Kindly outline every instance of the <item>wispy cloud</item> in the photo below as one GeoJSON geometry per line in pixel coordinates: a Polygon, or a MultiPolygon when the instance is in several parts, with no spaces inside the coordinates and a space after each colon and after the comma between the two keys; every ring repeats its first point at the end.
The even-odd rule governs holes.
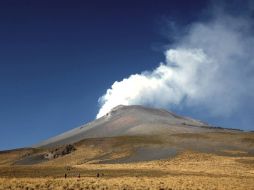
{"type": "Polygon", "coordinates": [[[169,48],[165,53],[165,62],[160,64],[154,71],[145,71],[139,74],[134,74],[120,81],[115,81],[112,85],[99,100],[101,106],[96,118],[99,118],[108,112],[114,107],[120,104],[125,105],[137,104],[168,108],[174,105],[182,105],[195,108],[204,107],[210,115],[229,115],[239,108],[247,98],[254,99],[254,54],[253,50],[254,44],[254,38],[251,29],[252,25],[248,18],[240,17],[236,18],[218,11],[211,20],[204,23],[193,23],[186,35],[181,38],[169,48]]]}

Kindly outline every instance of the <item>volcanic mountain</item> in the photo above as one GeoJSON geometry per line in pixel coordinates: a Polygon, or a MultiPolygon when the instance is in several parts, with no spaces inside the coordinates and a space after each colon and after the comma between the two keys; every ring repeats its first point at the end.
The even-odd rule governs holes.
{"type": "Polygon", "coordinates": [[[220,155],[230,155],[233,151],[244,152],[248,155],[254,155],[254,150],[253,146],[254,138],[253,133],[238,130],[215,127],[209,125],[203,122],[189,118],[180,116],[174,113],[161,109],[149,108],[137,105],[127,106],[120,105],[114,108],[106,115],[89,123],[76,128],[37,144],[29,148],[7,151],[0,153],[1,160],[0,164],[23,165],[41,164],[68,165],[74,165],[86,163],[123,163],[143,161],[163,159],[173,157],[179,153],[188,150],[212,153],[220,155]]]}
{"type": "Polygon", "coordinates": [[[208,125],[202,122],[192,119],[179,116],[171,112],[161,109],[157,109],[134,105],[132,106],[125,106],[119,105],[111,110],[111,111],[104,116],[94,121],[79,127],[66,132],[55,137],[49,139],[34,146],[37,147],[49,147],[72,143],[74,143],[87,138],[97,138],[108,137],[127,136],[154,135],[172,134],[183,133],[194,133],[211,131],[208,125]]]}

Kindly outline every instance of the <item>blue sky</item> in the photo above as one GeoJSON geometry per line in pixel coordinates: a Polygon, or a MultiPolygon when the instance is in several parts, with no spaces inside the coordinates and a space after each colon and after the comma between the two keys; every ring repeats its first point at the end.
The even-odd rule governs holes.
{"type": "MultiPolygon", "coordinates": [[[[208,1],[185,1],[181,0],[173,1],[160,0],[154,1],[81,1],[76,0],[70,1],[45,0],[31,1],[8,0],[0,2],[0,127],[0,149],[8,149],[32,145],[50,137],[85,123],[94,119],[100,108],[98,100],[115,81],[119,81],[133,74],[156,69],[160,62],[165,62],[165,52],[169,46],[177,44],[193,23],[200,22],[207,22],[210,17],[212,7],[216,4],[208,1]]],[[[220,114],[215,116],[205,112],[208,108],[198,109],[194,107],[178,104],[173,106],[167,105],[167,109],[217,125],[250,130],[254,129],[251,125],[254,112],[252,93],[245,95],[245,101],[249,96],[248,103],[242,103],[240,108],[229,115],[220,114]]],[[[243,15],[249,18],[254,18],[249,16],[249,5],[242,4],[238,7],[238,1],[229,6],[226,2],[217,6],[223,6],[232,15],[243,15]]],[[[253,75],[253,69],[249,75],[253,75]]],[[[197,106],[202,107],[202,103],[197,106]]],[[[248,82],[247,78],[244,82],[248,82]]]]}

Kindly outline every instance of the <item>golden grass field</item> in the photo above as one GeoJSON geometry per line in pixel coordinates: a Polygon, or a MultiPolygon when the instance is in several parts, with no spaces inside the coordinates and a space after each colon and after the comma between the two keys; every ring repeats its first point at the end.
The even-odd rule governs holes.
{"type": "MultiPolygon", "coordinates": [[[[0,190],[15,189],[24,189],[28,190],[45,189],[59,190],[57,189],[82,190],[89,189],[93,190],[98,189],[102,190],[119,189],[124,190],[131,189],[156,189],[160,190],[173,189],[229,189],[238,189],[249,190],[254,189],[254,157],[248,156],[232,156],[234,154],[239,155],[238,151],[231,151],[231,156],[221,156],[210,154],[191,151],[185,151],[180,153],[175,157],[171,159],[144,162],[120,164],[106,164],[86,163],[72,166],[68,168],[60,166],[48,165],[44,164],[31,166],[1,166],[0,171],[0,190]],[[68,176],[65,180],[64,176],[65,172],[68,176]],[[98,172],[101,177],[96,177],[98,172]],[[80,178],[77,177],[80,173],[80,178]]],[[[239,152],[243,155],[245,152],[239,152]]]]}

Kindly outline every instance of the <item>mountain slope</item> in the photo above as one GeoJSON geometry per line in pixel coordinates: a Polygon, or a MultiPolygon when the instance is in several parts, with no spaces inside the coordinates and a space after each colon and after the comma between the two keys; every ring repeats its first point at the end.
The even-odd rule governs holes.
{"type": "Polygon", "coordinates": [[[151,135],[157,135],[166,133],[170,134],[181,133],[193,133],[205,131],[209,131],[213,130],[206,124],[199,121],[188,118],[182,117],[168,111],[160,109],[148,108],[142,106],[138,106],[118,106],[113,109],[106,115],[94,121],[87,124],[71,130],[57,136],[49,139],[45,141],[34,146],[35,147],[49,147],[61,145],[66,144],[74,143],[86,138],[112,137],[116,136],[151,135]]]}
{"type": "Polygon", "coordinates": [[[141,106],[118,106],[113,109],[107,115],[87,124],[58,135],[36,145],[31,148],[0,152],[0,165],[22,165],[65,166],[79,165],[93,163],[125,163],[155,160],[171,158],[183,152],[191,150],[197,152],[209,153],[227,156],[254,156],[254,133],[214,127],[200,121],[180,116],[168,111],[160,109],[149,108],[141,106]]]}

